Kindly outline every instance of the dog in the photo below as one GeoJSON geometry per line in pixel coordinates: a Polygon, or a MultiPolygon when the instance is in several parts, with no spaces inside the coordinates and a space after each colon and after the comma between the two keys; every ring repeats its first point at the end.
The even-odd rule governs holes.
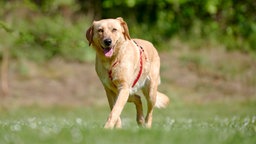
{"type": "Polygon", "coordinates": [[[157,51],[154,47],[153,44],[145,40],[139,39],[131,39],[127,24],[121,17],[114,19],[104,19],[93,22],[86,32],[86,37],[90,46],[92,45],[96,52],[96,58],[95,67],[97,74],[103,85],[105,90],[111,111],[103,128],[121,128],[122,126],[120,115],[126,103],[131,102],[135,104],[137,115],[137,124],[142,127],[151,128],[152,124],[153,107],[163,108],[167,106],[169,102],[169,98],[165,94],[158,92],[158,86],[160,83],[160,59],[157,51]],[[137,94],[141,90],[147,101],[147,114],[145,120],[144,118],[141,97],[137,94]]]}

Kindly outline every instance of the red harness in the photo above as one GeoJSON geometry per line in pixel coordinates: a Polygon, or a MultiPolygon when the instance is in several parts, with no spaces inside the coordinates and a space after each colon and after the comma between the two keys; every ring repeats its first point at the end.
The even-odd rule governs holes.
{"type": "MultiPolygon", "coordinates": [[[[144,51],[144,49],[140,46],[134,41],[134,42],[137,46],[138,47],[140,48],[140,67],[139,72],[137,76],[132,85],[132,87],[134,87],[138,81],[142,73],[143,66],[143,62],[142,55],[144,54],[142,54],[144,51]]],[[[119,61],[116,61],[111,67],[111,68],[108,73],[109,75],[110,80],[112,81],[113,80],[112,73],[112,69],[115,65],[119,63],[119,61]]]]}

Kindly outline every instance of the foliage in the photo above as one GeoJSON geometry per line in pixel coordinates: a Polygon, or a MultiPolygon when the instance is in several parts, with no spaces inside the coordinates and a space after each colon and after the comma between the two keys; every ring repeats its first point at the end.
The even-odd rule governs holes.
{"type": "Polygon", "coordinates": [[[22,53],[29,57],[33,59],[48,59],[57,56],[61,56],[67,59],[72,60],[76,59],[77,60],[85,60],[86,52],[86,44],[83,31],[84,30],[83,25],[78,25],[74,26],[70,23],[66,22],[63,18],[57,16],[55,17],[41,17],[40,19],[36,19],[29,23],[33,25],[32,27],[24,27],[20,33],[19,37],[16,41],[16,50],[13,51],[17,52],[13,55],[17,56],[22,53]]]}
{"type": "Polygon", "coordinates": [[[216,39],[219,43],[223,43],[229,49],[236,49],[244,51],[256,51],[256,35],[256,20],[254,12],[256,11],[256,2],[252,0],[239,1],[233,0],[160,0],[149,1],[145,0],[127,0],[123,1],[113,0],[103,0],[102,3],[102,17],[116,16],[123,15],[129,19],[135,19],[142,28],[141,31],[137,29],[135,31],[136,35],[145,37],[154,42],[163,42],[173,36],[178,34],[183,38],[195,39],[195,37],[201,39],[216,39]],[[143,25],[142,23],[146,23],[148,25],[143,25]],[[144,32],[150,33],[146,35],[144,32]]]}
{"type": "Polygon", "coordinates": [[[65,9],[57,11],[51,8],[45,7],[37,9],[36,5],[32,3],[25,3],[15,2],[20,5],[10,5],[7,3],[2,6],[4,6],[1,15],[7,20],[1,23],[1,27],[7,31],[8,33],[2,31],[1,35],[6,35],[5,40],[2,44],[3,47],[9,46],[10,50],[11,56],[18,59],[23,58],[28,58],[32,60],[39,61],[44,61],[50,59],[54,57],[62,57],[68,60],[72,60],[85,61],[92,59],[92,50],[88,46],[85,40],[85,31],[88,23],[86,18],[79,15],[76,17],[72,17],[73,15],[69,14],[69,9],[65,11],[65,9]],[[8,31],[12,31],[14,34],[11,35],[8,31]],[[8,11],[11,11],[9,15],[8,11]],[[68,11],[68,13],[64,12],[68,11]],[[21,17],[20,19],[17,17],[21,17]],[[61,12],[63,13],[56,13],[61,12]]]}
{"type": "MultiPolygon", "coordinates": [[[[12,48],[11,51],[12,56],[17,58],[26,56],[31,59],[36,59],[40,61],[54,57],[59,56],[72,60],[76,60],[83,61],[92,58],[91,53],[84,38],[84,31],[90,24],[93,19],[97,19],[122,16],[128,22],[130,30],[131,36],[146,39],[152,42],[161,48],[164,47],[169,48],[165,45],[174,37],[178,37],[185,42],[199,43],[190,46],[199,46],[204,43],[213,42],[223,45],[229,50],[237,50],[256,53],[256,23],[255,14],[256,2],[252,0],[237,1],[237,0],[146,0],[85,0],[55,0],[51,1],[43,0],[27,0],[21,1],[15,0],[13,1],[0,1],[1,8],[0,15],[3,18],[0,24],[2,29],[15,31],[16,35],[0,31],[1,37],[5,37],[4,41],[8,41],[8,46],[12,48]]],[[[2,42],[3,48],[7,45],[2,42]]]]}

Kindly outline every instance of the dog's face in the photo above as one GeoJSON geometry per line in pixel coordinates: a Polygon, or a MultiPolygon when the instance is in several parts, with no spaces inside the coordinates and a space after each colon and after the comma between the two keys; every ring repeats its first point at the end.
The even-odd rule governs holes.
{"type": "Polygon", "coordinates": [[[92,44],[95,49],[96,47],[96,51],[101,54],[108,58],[112,57],[113,54],[116,49],[116,46],[120,43],[121,43],[127,39],[130,39],[128,28],[126,22],[120,17],[116,19],[105,19],[98,21],[94,21],[92,26],[88,29],[86,33],[86,37],[89,42],[89,46],[90,45],[92,44]]]}

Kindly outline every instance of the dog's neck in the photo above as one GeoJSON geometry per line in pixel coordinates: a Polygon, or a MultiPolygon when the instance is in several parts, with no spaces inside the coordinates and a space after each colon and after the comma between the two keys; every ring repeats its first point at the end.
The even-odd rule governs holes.
{"type": "MultiPolygon", "coordinates": [[[[134,87],[137,83],[140,78],[141,74],[142,74],[143,66],[143,55],[144,51],[143,47],[139,46],[135,41],[133,41],[139,49],[139,70],[136,78],[133,82],[132,87],[134,87]]],[[[108,73],[109,77],[111,81],[113,80],[112,73],[112,69],[120,63],[119,59],[117,58],[115,58],[113,62],[112,60],[109,66],[109,64],[107,65],[108,73]]],[[[119,52],[120,54],[120,51],[119,52]]]]}

